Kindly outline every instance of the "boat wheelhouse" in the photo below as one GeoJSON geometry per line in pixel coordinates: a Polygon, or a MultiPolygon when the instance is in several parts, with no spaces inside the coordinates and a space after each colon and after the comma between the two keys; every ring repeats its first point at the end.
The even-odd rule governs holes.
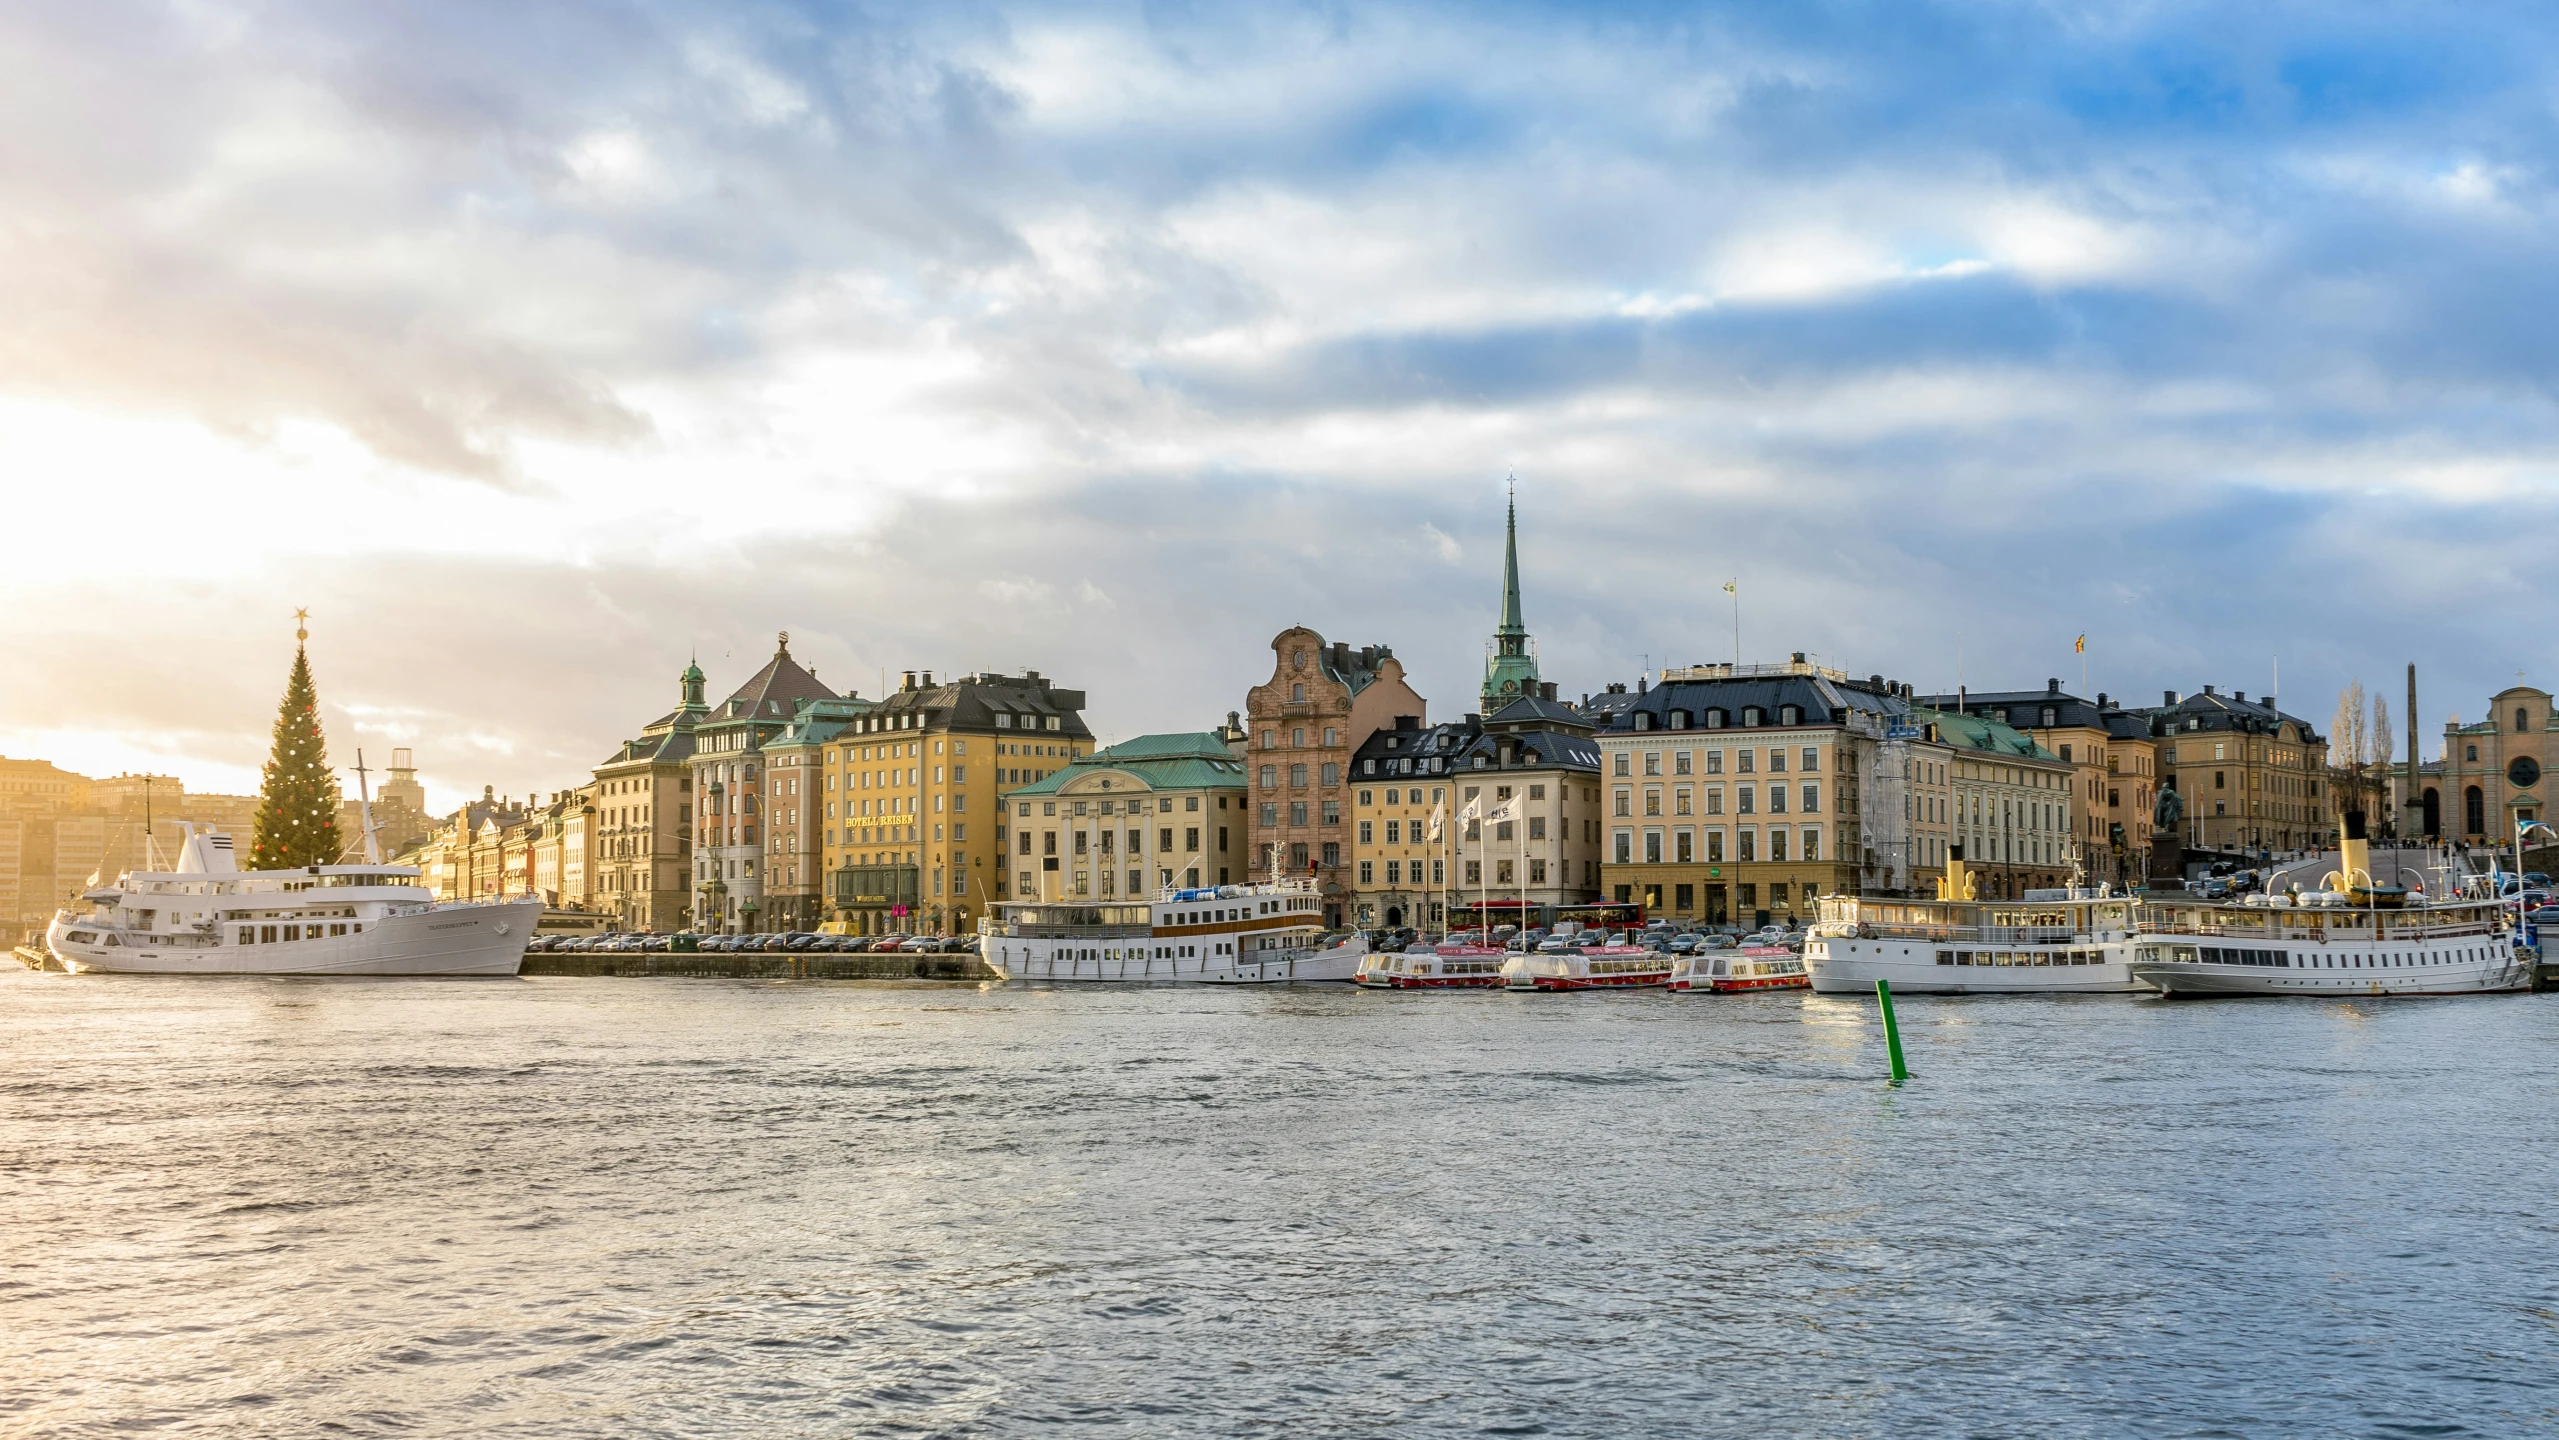
{"type": "Polygon", "coordinates": [[[1166,891],[1150,902],[1035,901],[999,902],[980,924],[981,955],[989,966],[1011,979],[1138,983],[1273,983],[1295,979],[1349,979],[1365,947],[1338,946],[1318,952],[1307,943],[1322,929],[1322,899],[1309,881],[1283,880],[1271,883],[1166,891]]]}
{"type": "Polygon", "coordinates": [[[229,975],[513,976],[544,908],[539,898],[438,904],[415,868],[376,863],[246,872],[237,869],[229,836],[189,826],[174,870],[129,872],[110,885],[92,887],[48,925],[46,946],[65,969],[75,972],[229,975]]]}
{"type": "MultiPolygon", "coordinates": [[[[1982,900],[1977,898],[1903,899],[1855,896],[1824,897],[1803,954],[1812,990],[1825,994],[1870,993],[1880,978],[1898,993],[1935,994],[2034,993],[2126,993],[2145,989],[2130,969],[2137,897],[2103,886],[2092,889],[2029,890],[2022,900],[1982,900]]],[[[1945,894],[1968,897],[1972,888],[1959,848],[1950,852],[1945,894]]]]}

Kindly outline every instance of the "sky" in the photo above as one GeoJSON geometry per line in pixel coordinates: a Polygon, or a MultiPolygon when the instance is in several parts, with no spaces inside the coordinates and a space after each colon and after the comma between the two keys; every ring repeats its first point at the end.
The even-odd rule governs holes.
{"type": "Polygon", "coordinates": [[[2114,694],[2268,689],[2324,730],[2348,680],[2398,698],[2414,661],[2428,734],[2510,683],[2559,683],[2552,565],[2559,360],[2559,31],[2538,6],[2137,4],[1425,5],[570,3],[20,0],[0,7],[0,482],[13,585],[0,630],[0,753],[252,791],[304,606],[334,759],[412,746],[432,803],[565,788],[670,704],[695,653],[719,696],[769,656],[779,631],[826,682],[872,696],[905,671],[1035,670],[1086,692],[1100,737],[1212,727],[1266,676],[1281,628],[1393,647],[1441,719],[1469,710],[1497,607],[1504,492],[1516,477],[1527,613],[1547,677],[1572,696],[1663,666],[1733,658],[1732,578],[1747,660],[1814,659],[1935,689],[2081,686],[2114,694]]]}

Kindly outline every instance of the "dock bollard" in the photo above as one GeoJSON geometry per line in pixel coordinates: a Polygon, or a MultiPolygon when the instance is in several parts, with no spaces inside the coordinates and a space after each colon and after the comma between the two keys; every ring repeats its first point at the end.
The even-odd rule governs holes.
{"type": "Polygon", "coordinates": [[[1879,977],[1875,984],[1887,1043],[1892,1081],[1897,1084],[1906,1080],[1908,1074],[1887,979],[1879,977]]]}

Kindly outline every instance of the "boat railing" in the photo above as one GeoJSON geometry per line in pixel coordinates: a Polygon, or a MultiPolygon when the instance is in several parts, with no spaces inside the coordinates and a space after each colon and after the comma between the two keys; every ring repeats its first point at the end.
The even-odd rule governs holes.
{"type": "Polygon", "coordinates": [[[2068,927],[1949,925],[1901,922],[1879,923],[1868,922],[1857,925],[1851,933],[1843,927],[1830,928],[1827,933],[1843,938],[1908,939],[1932,942],[1998,944],[2055,944],[2088,943],[2089,932],[2068,927]]]}
{"type": "Polygon", "coordinates": [[[1022,939],[1107,940],[1152,937],[1153,929],[1148,925],[1061,925],[1007,924],[989,922],[981,924],[980,934],[1001,938],[1022,939]]]}

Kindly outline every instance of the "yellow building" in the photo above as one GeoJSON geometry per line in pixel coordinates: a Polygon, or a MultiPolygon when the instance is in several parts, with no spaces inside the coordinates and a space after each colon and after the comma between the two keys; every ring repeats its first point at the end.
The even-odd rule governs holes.
{"type": "Polygon", "coordinates": [[[2251,703],[2242,691],[2221,695],[2208,685],[2198,694],[2181,698],[2167,691],[2162,706],[2144,712],[2153,724],[2161,788],[2177,788],[2183,803],[2183,843],[2190,848],[2236,852],[2301,850],[2327,845],[2336,835],[2336,818],[2325,780],[2327,742],[2305,720],[2282,713],[2269,695],[2251,703]]]}
{"type": "Polygon", "coordinates": [[[2073,883],[2077,825],[2074,819],[2074,765],[2005,723],[1985,715],[1914,708],[1906,723],[1922,727],[1946,748],[1948,776],[1946,794],[1952,813],[1947,832],[1950,846],[1958,846],[1983,898],[2021,898],[2027,890],[2067,887],[2073,883]]]}
{"type": "Polygon", "coordinates": [[[1922,697],[1919,704],[1997,720],[2070,766],[2073,813],[2070,860],[2081,883],[2139,886],[2147,875],[2156,774],[2149,718],[2115,704],[2102,692],[2091,702],[2063,691],[2059,679],[2050,679],[2042,691],[1972,692],[1922,697]]]}
{"type": "Polygon", "coordinates": [[[831,907],[837,924],[859,933],[968,931],[991,903],[1012,898],[1015,883],[1005,848],[1009,834],[1004,798],[1013,790],[1041,781],[1092,750],[1092,738],[1080,715],[1086,698],[1030,671],[1019,677],[980,673],[936,685],[930,673],[906,672],[901,688],[851,722],[825,746],[825,818],[819,825],[831,907]]]}
{"type": "Polygon", "coordinates": [[[1398,717],[1398,724],[1371,735],[1353,755],[1351,886],[1352,919],[1357,925],[1440,929],[1446,925],[1446,895],[1455,854],[1456,806],[1450,803],[1451,785],[1460,758],[1482,733],[1476,716],[1461,722],[1425,727],[1414,717],[1398,717]],[[1431,833],[1435,812],[1442,826],[1439,839],[1431,833]]]}

